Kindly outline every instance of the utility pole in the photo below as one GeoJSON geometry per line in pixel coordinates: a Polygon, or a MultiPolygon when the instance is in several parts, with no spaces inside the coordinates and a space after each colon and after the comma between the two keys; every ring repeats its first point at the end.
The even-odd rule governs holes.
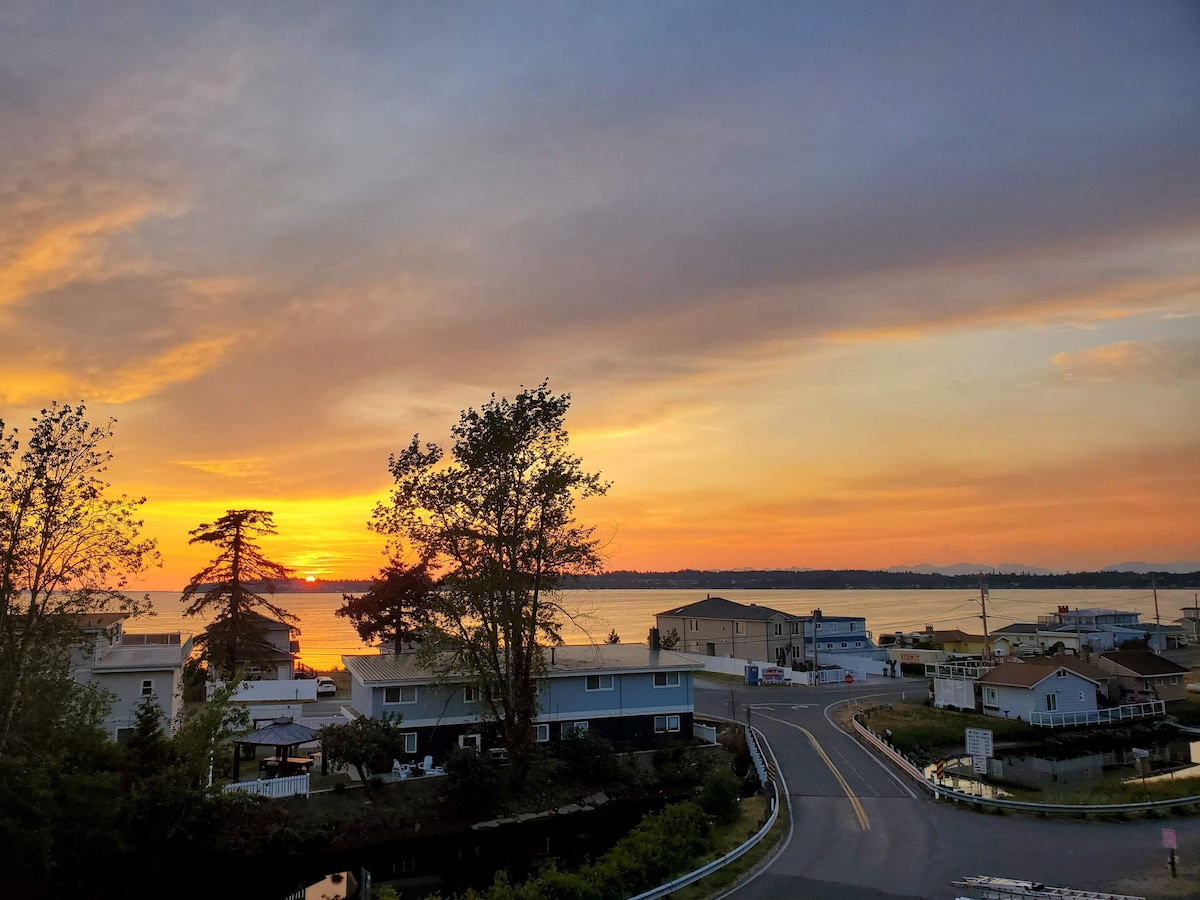
{"type": "Polygon", "coordinates": [[[992,660],[992,654],[990,644],[990,636],[988,626],[987,606],[988,590],[981,575],[979,580],[980,586],[980,596],[984,637],[984,644],[983,663],[990,664],[992,660]]]}
{"type": "Polygon", "coordinates": [[[812,619],[813,645],[813,682],[814,686],[819,686],[820,682],[819,673],[817,632],[821,614],[820,608],[813,610],[812,619]]]}
{"type": "Polygon", "coordinates": [[[1156,576],[1152,574],[1151,578],[1155,612],[1155,618],[1157,630],[1161,630],[1161,623],[1159,611],[1156,582],[1156,576]]]}

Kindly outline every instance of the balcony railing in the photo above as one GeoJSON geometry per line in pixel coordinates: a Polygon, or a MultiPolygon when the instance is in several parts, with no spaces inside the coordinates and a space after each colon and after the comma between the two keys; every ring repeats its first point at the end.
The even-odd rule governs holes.
{"type": "Polygon", "coordinates": [[[993,664],[974,661],[972,662],[940,663],[927,663],[925,669],[926,677],[963,680],[974,680],[994,668],[993,664]]]}
{"type": "Polygon", "coordinates": [[[1046,727],[1062,727],[1076,725],[1106,724],[1128,720],[1146,718],[1165,715],[1165,701],[1157,700],[1123,705],[1117,707],[1075,712],[1031,712],[1028,717],[1031,725],[1046,727]]]}

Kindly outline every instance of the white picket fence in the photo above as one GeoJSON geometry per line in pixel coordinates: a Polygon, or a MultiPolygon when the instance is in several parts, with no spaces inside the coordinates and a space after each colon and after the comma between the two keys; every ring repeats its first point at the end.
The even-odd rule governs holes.
{"type": "Polygon", "coordinates": [[[310,776],[305,774],[263,780],[261,779],[249,782],[238,782],[227,784],[222,788],[225,793],[239,792],[272,798],[283,798],[302,795],[307,798],[310,794],[310,776]]]}

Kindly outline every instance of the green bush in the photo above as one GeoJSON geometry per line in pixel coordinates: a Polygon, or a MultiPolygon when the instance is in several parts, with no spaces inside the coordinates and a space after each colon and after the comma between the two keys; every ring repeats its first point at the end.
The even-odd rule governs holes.
{"type": "Polygon", "coordinates": [[[737,820],[739,816],[738,801],[742,782],[729,769],[717,768],[710,775],[696,800],[701,808],[720,823],[728,824],[737,820]]]}
{"type": "Polygon", "coordinates": [[[502,797],[502,778],[499,762],[470,748],[456,748],[447,756],[444,766],[448,779],[450,797],[461,806],[473,808],[485,807],[492,808],[502,797]]]}

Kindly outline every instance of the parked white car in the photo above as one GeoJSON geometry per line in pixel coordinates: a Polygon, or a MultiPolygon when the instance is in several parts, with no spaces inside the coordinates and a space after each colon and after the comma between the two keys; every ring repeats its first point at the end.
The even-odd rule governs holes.
{"type": "Polygon", "coordinates": [[[327,676],[321,676],[316,679],[316,690],[318,695],[336,694],[337,688],[333,679],[327,676]]]}

